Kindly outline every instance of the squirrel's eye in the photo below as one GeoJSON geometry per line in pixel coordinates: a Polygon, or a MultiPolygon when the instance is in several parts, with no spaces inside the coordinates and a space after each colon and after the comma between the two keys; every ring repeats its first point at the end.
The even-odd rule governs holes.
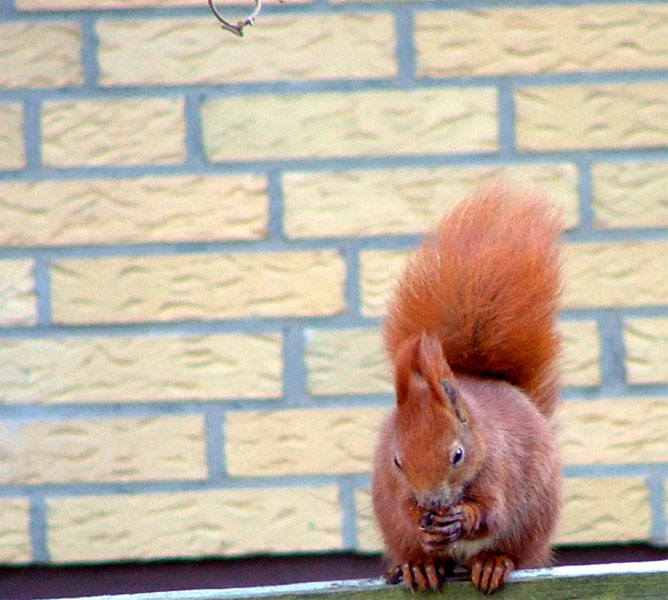
{"type": "Polygon", "coordinates": [[[452,456],[452,465],[454,466],[458,466],[463,461],[464,457],[464,451],[462,447],[458,446],[455,450],[452,456]]]}
{"type": "Polygon", "coordinates": [[[402,465],[398,455],[395,455],[393,460],[396,467],[400,470],[402,470],[402,465]]]}

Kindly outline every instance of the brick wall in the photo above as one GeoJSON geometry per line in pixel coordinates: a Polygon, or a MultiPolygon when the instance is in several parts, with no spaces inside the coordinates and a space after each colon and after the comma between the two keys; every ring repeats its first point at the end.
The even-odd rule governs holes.
{"type": "Polygon", "coordinates": [[[219,30],[204,0],[5,0],[0,12],[0,563],[58,563],[342,550],[378,551],[368,496],[369,462],[379,421],[393,398],[378,331],[385,301],[406,254],[429,224],[481,182],[501,174],[548,192],[568,219],[563,318],[565,386],[560,415],[567,502],[558,536],[559,543],[666,542],[668,469],[668,4],[662,2],[475,2],[475,11],[453,2],[292,1],[267,7],[243,40],[219,30]]]}

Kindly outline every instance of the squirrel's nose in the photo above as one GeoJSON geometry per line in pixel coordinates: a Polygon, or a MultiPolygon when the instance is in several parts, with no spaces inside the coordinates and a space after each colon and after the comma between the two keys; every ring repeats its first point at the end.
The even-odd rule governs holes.
{"type": "Polygon", "coordinates": [[[440,488],[440,489],[427,492],[419,496],[418,497],[418,504],[423,511],[432,512],[437,511],[448,506],[450,499],[450,491],[449,486],[445,485],[440,488]]]}

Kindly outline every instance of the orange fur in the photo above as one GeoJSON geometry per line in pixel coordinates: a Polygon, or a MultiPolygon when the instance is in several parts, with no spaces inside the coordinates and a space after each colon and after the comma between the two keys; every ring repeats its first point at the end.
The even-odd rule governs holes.
{"type": "Polygon", "coordinates": [[[374,507],[391,564],[389,580],[403,579],[412,587],[436,590],[444,580],[447,565],[460,563],[471,570],[473,584],[489,594],[502,585],[513,568],[542,566],[550,559],[549,541],[560,509],[560,464],[552,419],[558,392],[557,360],[560,344],[555,325],[560,287],[559,269],[560,222],[542,199],[515,196],[502,187],[492,188],[455,207],[409,261],[390,305],[384,329],[386,344],[393,361],[397,404],[383,427],[376,453],[372,491],[374,507]]]}

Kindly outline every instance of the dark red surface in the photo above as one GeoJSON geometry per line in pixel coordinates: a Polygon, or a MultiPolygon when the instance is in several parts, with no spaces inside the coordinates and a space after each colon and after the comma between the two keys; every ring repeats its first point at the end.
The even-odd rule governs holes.
{"type": "MultiPolygon", "coordinates": [[[[195,561],[163,562],[71,567],[34,567],[0,568],[0,599],[5,600],[42,599],[177,590],[240,587],[318,581],[376,577],[383,571],[380,558],[343,554],[330,555],[195,561]]],[[[639,545],[603,547],[561,549],[555,554],[556,564],[586,564],[668,559],[668,550],[639,545]]]]}

